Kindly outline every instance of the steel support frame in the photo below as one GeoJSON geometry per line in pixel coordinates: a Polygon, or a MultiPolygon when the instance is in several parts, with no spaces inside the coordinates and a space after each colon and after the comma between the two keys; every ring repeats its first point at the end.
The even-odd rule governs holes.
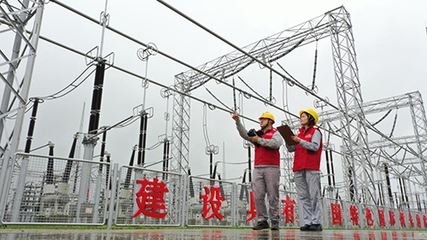
{"type": "MultiPolygon", "coordinates": [[[[348,186],[354,189],[355,195],[348,198],[368,203],[375,203],[377,196],[373,182],[374,182],[367,138],[366,126],[362,99],[351,23],[349,14],[344,7],[339,7],[313,19],[247,46],[242,49],[252,56],[266,63],[271,63],[285,56],[296,48],[327,37],[331,37],[334,61],[334,65],[339,109],[341,114],[342,138],[343,143],[345,168],[351,168],[354,174],[351,176],[354,186],[348,186]],[[358,126],[352,125],[353,120],[358,126]],[[362,178],[355,176],[363,176],[362,178]]],[[[188,93],[211,80],[211,76],[221,79],[225,79],[241,71],[255,61],[238,50],[197,67],[199,71],[191,70],[180,74],[175,77],[176,81],[175,87],[182,89],[183,85],[188,93]]],[[[180,113],[174,121],[174,147],[173,151],[181,154],[179,158],[173,158],[176,171],[182,171],[176,168],[184,160],[189,164],[188,151],[190,124],[189,126],[189,116],[182,113],[189,113],[190,106],[188,101],[174,101],[174,113],[180,113]]],[[[179,95],[180,99],[185,99],[185,96],[179,95]]]]}
{"type": "MultiPolygon", "coordinates": [[[[226,55],[220,57],[197,67],[198,71],[191,69],[187,71],[176,75],[174,88],[184,93],[184,94],[175,93],[173,107],[173,137],[174,137],[172,149],[173,159],[171,162],[171,171],[185,173],[185,167],[189,165],[189,154],[190,112],[190,99],[187,95],[196,89],[212,79],[212,77],[223,80],[238,73],[256,61],[241,52],[237,50],[226,55]]],[[[330,23],[327,16],[330,12],[266,38],[242,48],[245,51],[254,57],[261,60],[266,63],[273,62],[283,57],[298,47],[317,41],[330,35],[330,23]]],[[[345,8],[341,7],[331,11],[338,11],[345,8]]]]}
{"type": "MultiPolygon", "coordinates": [[[[363,103],[364,114],[367,115],[378,113],[385,113],[391,110],[409,108],[411,116],[414,134],[409,136],[390,137],[391,141],[381,138],[380,140],[370,141],[369,143],[371,154],[371,159],[377,174],[383,174],[384,170],[382,164],[384,161],[390,166],[390,174],[396,178],[404,177],[407,183],[415,184],[417,188],[422,190],[422,200],[427,200],[426,191],[427,182],[426,171],[427,173],[426,164],[425,149],[427,149],[427,120],[421,94],[417,91],[395,96],[363,103]],[[411,146],[414,147],[413,157],[404,157],[404,159],[397,159],[395,155],[404,148],[412,150],[411,146]],[[378,160],[374,160],[374,153],[378,155],[378,160]]],[[[339,119],[340,111],[326,111],[319,114],[323,117],[318,124],[324,128],[331,128],[329,131],[337,131],[339,128],[333,129],[328,124],[339,119]]],[[[415,194],[409,186],[406,193],[410,196],[415,194]]],[[[415,209],[415,202],[411,201],[408,206],[415,209]]],[[[379,181],[376,185],[383,184],[383,192],[386,188],[383,181],[379,181]]]]}
{"type": "Polygon", "coordinates": [[[346,181],[349,185],[350,190],[348,197],[351,201],[367,203],[376,203],[377,197],[373,172],[369,151],[368,138],[365,115],[363,109],[363,102],[359,79],[353,35],[351,29],[352,28],[349,13],[345,11],[339,11],[329,14],[330,20],[332,22],[331,31],[331,35],[334,64],[338,103],[341,114],[340,121],[341,126],[343,159],[343,169],[348,171],[349,174],[344,174],[346,181]]]}
{"type": "MultiPolygon", "coordinates": [[[[0,2],[0,19],[2,26],[12,29],[15,33],[11,58],[7,59],[3,53],[0,59],[0,67],[4,61],[9,66],[9,70],[3,75],[0,70],[1,78],[5,83],[0,115],[3,117],[0,120],[0,144],[5,144],[6,147],[0,152],[2,159],[0,177],[0,212],[0,217],[3,217],[5,204],[5,200],[10,182],[11,174],[15,158],[15,154],[18,150],[23,122],[27,104],[34,66],[41,25],[42,17],[44,9],[44,2],[41,0],[34,1],[32,6],[29,6],[29,0],[25,0],[21,3],[16,1],[11,5],[8,1],[4,0],[0,2]],[[8,140],[4,143],[1,142],[6,117],[12,112],[11,109],[16,105],[18,105],[16,109],[17,113],[10,145],[8,140]],[[21,82],[14,86],[14,80],[18,79],[17,73],[23,73],[23,77],[21,82]],[[19,99],[18,104],[10,100],[11,93],[15,93],[15,97],[19,99]],[[32,22],[31,34],[27,33],[25,27],[32,22]],[[21,61],[25,59],[27,63],[21,67],[21,61]]],[[[0,35],[9,33],[7,31],[0,31],[0,35]]]]}
{"type": "Polygon", "coordinates": [[[427,149],[427,142],[426,144],[427,136],[427,121],[423,101],[420,94],[418,95],[409,95],[408,97],[410,100],[410,110],[412,118],[412,122],[414,127],[414,133],[416,140],[417,150],[418,156],[420,160],[420,168],[421,168],[419,172],[421,173],[424,180],[424,184],[423,185],[424,189],[423,194],[424,192],[424,200],[427,200],[427,176],[426,161],[427,161],[425,152],[427,149]]]}

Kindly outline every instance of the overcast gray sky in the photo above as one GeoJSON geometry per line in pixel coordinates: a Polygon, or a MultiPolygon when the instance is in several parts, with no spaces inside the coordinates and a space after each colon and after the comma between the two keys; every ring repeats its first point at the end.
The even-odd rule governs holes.
{"type": "MultiPolygon", "coordinates": [[[[427,96],[426,82],[427,68],[427,38],[426,34],[427,0],[357,0],[296,1],[274,0],[259,1],[249,0],[224,0],[206,1],[185,0],[167,2],[192,18],[236,45],[242,47],[321,15],[327,11],[343,5],[351,15],[363,100],[370,101],[394,96],[418,90],[423,96],[427,96]]],[[[145,43],[152,42],[162,51],[193,66],[197,66],[233,51],[233,48],[181,17],[154,0],[135,1],[123,0],[119,1],[108,1],[107,11],[111,17],[108,25],[145,43]]],[[[79,131],[84,103],[83,132],[87,131],[94,75],[90,76],[88,80],[73,92],[62,98],[40,104],[33,143],[34,148],[50,141],[56,143],[56,155],[67,156],[71,145],[73,134],[79,131]]],[[[84,58],[46,42],[40,41],[30,96],[46,96],[64,87],[76,78],[86,67],[84,58]]],[[[101,27],[78,16],[52,2],[45,5],[41,34],[84,53],[101,43],[101,27]]],[[[143,92],[140,80],[110,68],[105,75],[100,127],[112,125],[131,115],[134,107],[142,103],[143,92]]],[[[208,110],[206,115],[208,136],[211,143],[220,147],[220,153],[215,156],[215,161],[222,160],[224,155],[227,162],[245,162],[248,156],[229,114],[218,110],[208,110]]],[[[190,164],[193,174],[204,174],[209,172],[209,156],[205,154],[205,140],[203,132],[203,105],[192,100],[191,111],[191,121],[190,164]]],[[[104,41],[104,55],[115,52],[115,65],[142,75],[146,72],[145,64],[137,58],[136,53],[140,46],[107,30],[104,41]]],[[[328,97],[336,106],[336,92],[330,38],[319,41],[316,84],[319,88],[319,96],[328,97]]],[[[111,130],[108,134],[107,151],[111,153],[112,160],[123,165],[128,164],[132,148],[138,141],[139,121],[127,127],[111,130]]],[[[160,94],[160,88],[151,83],[147,91],[146,106],[154,108],[154,116],[148,122],[147,147],[156,144],[160,135],[171,132],[171,121],[166,125],[164,118],[167,102],[160,94]]],[[[305,85],[310,85],[312,80],[315,43],[296,50],[278,62],[305,85]]],[[[313,98],[307,96],[300,89],[288,87],[285,95],[281,77],[273,76],[274,81],[273,88],[278,107],[286,103],[295,115],[302,109],[313,108],[313,98]]],[[[149,59],[147,77],[165,85],[173,85],[175,75],[189,69],[157,54],[149,59]]],[[[239,75],[265,97],[269,91],[269,71],[254,65],[239,75]]],[[[272,111],[278,123],[287,118],[283,113],[251,99],[243,102],[242,110],[246,116],[257,119],[263,111],[272,111]]],[[[64,3],[96,19],[104,9],[105,1],[99,0],[93,1],[73,0],[64,3]]],[[[213,82],[208,82],[207,87],[222,101],[231,107],[233,103],[231,89],[213,82]]],[[[226,178],[236,178],[242,175],[246,165],[227,165],[226,178]]],[[[401,120],[397,125],[397,132],[403,136],[413,134],[412,129],[405,120],[401,120]]],[[[192,95],[220,105],[204,88],[198,88],[192,95]]],[[[161,160],[163,149],[160,147],[148,152],[146,163],[161,160]]],[[[381,127],[386,132],[391,130],[391,120],[381,127]]],[[[246,121],[246,128],[256,128],[257,124],[246,121]]],[[[408,112],[398,112],[403,119],[408,119],[408,112]]],[[[28,119],[22,131],[23,136],[27,134],[28,119]]],[[[172,115],[172,99],[169,99],[169,111],[172,115]]],[[[36,152],[40,154],[48,154],[48,149],[36,152]]],[[[99,141],[94,154],[99,154],[99,141]]],[[[339,156],[335,165],[340,168],[339,156]]],[[[245,88],[240,81],[238,87],[245,88]]],[[[374,116],[372,122],[381,117],[374,116]]],[[[370,135],[370,139],[380,138],[370,135]]],[[[338,151],[340,141],[336,141],[338,151]]]]}

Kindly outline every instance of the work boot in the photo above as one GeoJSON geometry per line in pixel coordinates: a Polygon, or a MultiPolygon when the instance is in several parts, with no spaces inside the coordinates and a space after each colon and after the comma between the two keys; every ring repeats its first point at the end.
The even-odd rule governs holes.
{"type": "Polygon", "coordinates": [[[321,224],[312,224],[309,229],[309,231],[322,231],[322,229],[321,224]]]}
{"type": "Polygon", "coordinates": [[[267,221],[262,221],[258,222],[256,226],[253,227],[253,230],[260,230],[269,228],[269,223],[268,225],[267,221]]]}
{"type": "Polygon", "coordinates": [[[311,226],[312,225],[305,224],[304,226],[300,227],[300,230],[303,231],[309,231],[309,230],[311,226]]]}
{"type": "Polygon", "coordinates": [[[271,221],[271,230],[279,230],[279,222],[277,221],[271,221]]]}

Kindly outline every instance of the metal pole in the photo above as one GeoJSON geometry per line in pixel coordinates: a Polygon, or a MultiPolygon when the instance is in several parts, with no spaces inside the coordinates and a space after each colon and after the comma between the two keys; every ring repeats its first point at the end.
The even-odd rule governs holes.
{"type": "MultiPolygon", "coordinates": [[[[129,168],[127,170],[124,186],[124,189],[129,189],[129,187],[131,179],[132,172],[132,168],[129,168]]],[[[135,145],[132,150],[131,158],[130,159],[129,166],[133,167],[132,166],[134,165],[134,161],[135,153],[137,146],[135,145]]]]}
{"type": "MultiPolygon", "coordinates": [[[[28,157],[24,157],[22,160],[21,165],[16,192],[15,196],[15,200],[12,209],[12,213],[11,222],[17,222],[19,217],[22,201],[24,191],[27,172],[29,161],[28,157]]],[[[30,153],[31,146],[35,125],[36,118],[38,107],[39,99],[34,99],[34,103],[30,122],[28,131],[26,144],[25,149],[25,153],[30,153]]],[[[53,161],[52,163],[52,170],[53,168],[53,161]]],[[[48,168],[49,170],[49,163],[48,168]]],[[[49,162],[50,164],[50,159],[49,162]]]]}
{"type": "Polygon", "coordinates": [[[325,151],[326,161],[327,172],[328,180],[328,186],[331,187],[331,174],[330,170],[329,161],[328,150],[325,151]]]}
{"type": "MultiPolygon", "coordinates": [[[[78,200],[76,213],[77,215],[77,223],[81,223],[80,214],[82,206],[83,203],[87,202],[89,194],[89,190],[91,174],[91,164],[90,164],[86,162],[82,164],[81,180],[80,184],[78,200]]],[[[96,144],[97,138],[92,138],[89,134],[85,136],[84,137],[83,141],[84,149],[84,156],[83,158],[87,160],[91,160],[93,159],[94,147],[96,144]]]]}
{"type": "Polygon", "coordinates": [[[191,170],[192,169],[188,168],[189,184],[189,186],[190,198],[194,198],[195,196],[194,187],[191,175],[191,170]]]}
{"type": "Polygon", "coordinates": [[[138,148],[138,166],[142,166],[143,167],[145,163],[145,154],[146,138],[147,120],[148,120],[147,117],[148,114],[143,110],[140,123],[139,141],[138,148]]]}
{"type": "MultiPolygon", "coordinates": [[[[48,161],[46,176],[46,184],[53,184],[54,182],[54,160],[53,158],[49,158],[48,161]]],[[[49,156],[54,156],[54,147],[55,145],[53,143],[49,142],[49,156]]]]}
{"type": "Polygon", "coordinates": [[[248,180],[250,180],[247,182],[251,183],[252,181],[252,177],[251,173],[252,175],[251,166],[251,147],[249,143],[248,145],[248,178],[249,176],[248,180]]]}
{"type": "Polygon", "coordinates": [[[102,176],[103,166],[102,162],[104,161],[105,148],[106,144],[106,139],[107,131],[106,129],[103,133],[103,135],[101,145],[100,161],[97,179],[95,191],[95,201],[93,217],[93,223],[97,223],[98,221],[99,215],[100,197],[102,186],[101,188],[102,180],[102,176]]]}
{"type": "MultiPolygon", "coordinates": [[[[163,157],[163,171],[166,172],[168,171],[168,167],[169,151],[170,141],[166,139],[165,140],[164,144],[163,157]]],[[[167,173],[163,173],[163,179],[166,180],[167,180],[167,173]]]]}
{"type": "Polygon", "coordinates": [[[113,169],[113,177],[112,182],[110,199],[108,221],[107,225],[107,229],[111,229],[113,223],[114,209],[116,197],[117,180],[118,176],[118,172],[119,166],[118,168],[118,163],[115,163],[113,169]]]}

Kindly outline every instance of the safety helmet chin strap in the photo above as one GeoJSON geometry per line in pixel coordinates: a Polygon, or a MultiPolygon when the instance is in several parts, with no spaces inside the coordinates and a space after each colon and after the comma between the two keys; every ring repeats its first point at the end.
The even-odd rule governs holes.
{"type": "MultiPolygon", "coordinates": [[[[263,127],[262,128],[263,132],[270,124],[270,121],[273,121],[269,119],[266,120],[268,120],[267,124],[263,127]]],[[[272,126],[271,125],[271,127],[272,127],[272,126]]]]}

